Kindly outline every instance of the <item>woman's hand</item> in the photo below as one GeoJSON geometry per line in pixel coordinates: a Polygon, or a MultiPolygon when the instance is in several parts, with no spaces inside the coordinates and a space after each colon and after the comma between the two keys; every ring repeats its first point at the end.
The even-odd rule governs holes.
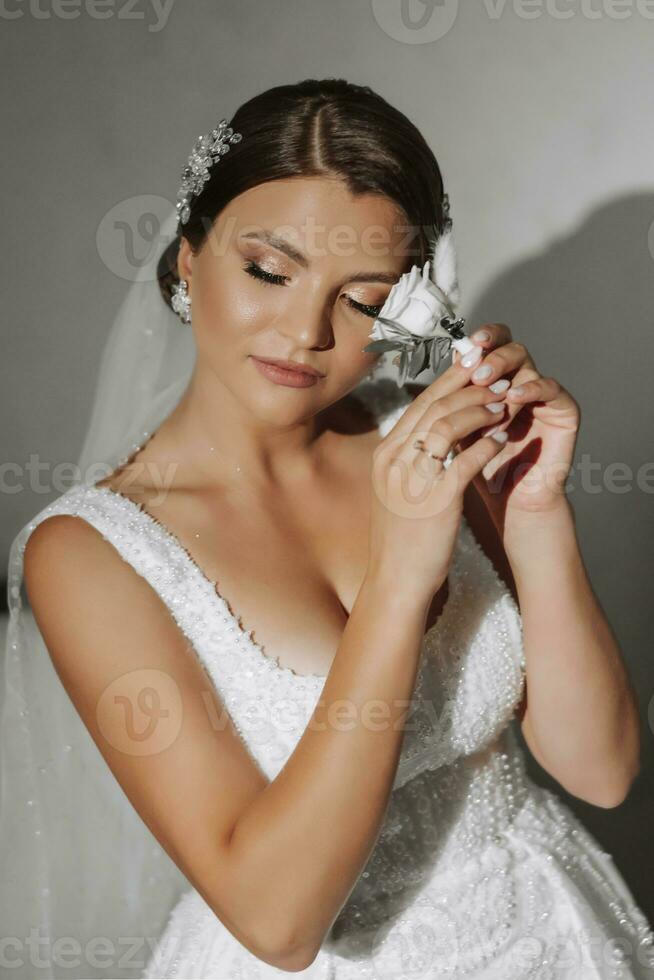
{"type": "Polygon", "coordinates": [[[372,474],[373,488],[370,527],[368,575],[382,579],[396,592],[406,589],[408,597],[428,603],[447,577],[463,509],[463,495],[469,483],[502,449],[502,444],[493,437],[483,438],[483,430],[500,416],[487,407],[500,402],[501,394],[469,383],[472,369],[452,365],[418,395],[375,449],[372,474]],[[465,437],[469,445],[445,466],[442,460],[465,437]],[[415,446],[417,441],[441,459],[435,459],[415,446]]]}
{"type": "MultiPolygon", "coordinates": [[[[483,325],[490,337],[485,340],[471,339],[486,350],[470,377],[470,385],[486,387],[504,377],[512,382],[505,396],[506,408],[497,428],[507,431],[508,439],[502,449],[472,481],[482,497],[498,530],[505,537],[524,529],[567,504],[565,485],[572,462],[580,420],[580,408],[574,398],[553,377],[541,377],[525,345],[513,341],[509,327],[501,322],[483,325]],[[484,379],[475,379],[474,372],[486,365],[492,370],[484,379]]],[[[466,449],[479,435],[464,435],[456,448],[466,449]]],[[[489,426],[479,434],[488,434],[495,426],[489,426]]],[[[455,364],[460,365],[459,354],[455,364]]]]}

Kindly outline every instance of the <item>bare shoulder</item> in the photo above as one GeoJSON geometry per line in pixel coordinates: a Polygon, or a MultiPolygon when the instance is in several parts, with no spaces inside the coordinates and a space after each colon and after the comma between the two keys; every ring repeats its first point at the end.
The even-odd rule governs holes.
{"type": "Polygon", "coordinates": [[[82,517],[71,513],[59,513],[45,518],[33,530],[27,540],[24,552],[24,578],[31,604],[42,605],[49,594],[63,594],[67,587],[75,587],[78,596],[84,595],[87,588],[91,591],[97,587],[98,580],[102,579],[107,590],[110,584],[116,585],[130,577],[125,572],[139,578],[135,571],[94,525],[82,517]]]}
{"type": "Polygon", "coordinates": [[[24,577],[30,599],[40,598],[40,584],[55,583],[61,573],[65,575],[68,570],[75,578],[85,560],[98,558],[106,560],[110,558],[109,548],[98,548],[98,544],[101,539],[99,533],[85,520],[72,514],[63,513],[50,516],[41,521],[31,533],[26,542],[24,553],[24,577]]]}
{"type": "Polygon", "coordinates": [[[39,523],[27,540],[24,553],[24,579],[30,605],[56,667],[64,669],[68,662],[85,643],[88,654],[101,648],[98,631],[99,626],[106,641],[119,640],[120,622],[136,629],[137,620],[145,616],[164,618],[165,608],[149,585],[98,530],[81,516],[66,513],[49,516],[39,523]]]}

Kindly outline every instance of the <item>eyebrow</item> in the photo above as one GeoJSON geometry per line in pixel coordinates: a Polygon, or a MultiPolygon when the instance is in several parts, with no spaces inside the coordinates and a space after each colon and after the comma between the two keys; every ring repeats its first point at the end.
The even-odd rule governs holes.
{"type": "MultiPolygon", "coordinates": [[[[268,228],[258,231],[246,233],[242,237],[246,239],[253,239],[261,241],[281,251],[304,268],[308,268],[310,264],[305,255],[297,249],[285,238],[275,235],[268,228]]],[[[394,285],[399,281],[399,274],[374,271],[360,271],[347,277],[341,284],[342,285],[346,282],[379,282],[394,285]]]]}

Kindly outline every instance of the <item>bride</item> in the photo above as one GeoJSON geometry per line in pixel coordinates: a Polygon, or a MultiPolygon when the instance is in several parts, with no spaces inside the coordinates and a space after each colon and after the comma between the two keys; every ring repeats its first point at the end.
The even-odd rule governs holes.
{"type": "MultiPolygon", "coordinates": [[[[425,388],[378,374],[382,355],[364,348],[393,287],[448,228],[447,202],[437,161],[413,123],[368,88],[327,78],[283,86],[256,95],[219,131],[210,161],[205,138],[194,147],[169,227],[178,233],[146,263],[118,318],[103,361],[96,405],[80,462],[81,478],[23,528],[12,549],[4,734],[14,706],[24,705],[3,751],[24,751],[3,804],[3,831],[13,828],[25,867],[7,855],[10,929],[37,928],[43,967],[23,975],[266,978],[293,972],[312,978],[473,978],[654,978],[653,933],[614,863],[558,797],[530,781],[513,726],[519,723],[531,752],[568,792],[600,807],[623,801],[639,766],[638,713],[622,657],[587,579],[564,489],[579,426],[579,406],[557,381],[540,375],[529,352],[502,323],[474,336],[474,356],[459,357],[425,388]],[[20,600],[22,570],[34,624],[20,600]]],[[[14,958],[32,955],[17,937],[14,958]]]]}

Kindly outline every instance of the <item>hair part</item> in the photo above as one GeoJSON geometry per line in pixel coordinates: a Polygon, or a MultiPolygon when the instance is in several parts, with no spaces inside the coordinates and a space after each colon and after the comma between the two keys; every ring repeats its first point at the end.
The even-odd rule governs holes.
{"type": "Polygon", "coordinates": [[[410,234],[409,249],[418,249],[420,264],[429,257],[429,236],[439,235],[446,227],[447,217],[442,176],[436,158],[417,127],[407,117],[370,88],[337,78],[306,79],[297,83],[273,87],[251,98],[239,108],[228,124],[242,136],[210,171],[210,177],[199,195],[191,198],[189,219],[160,257],[157,272],[163,300],[170,306],[173,286],[178,282],[177,261],[181,238],[186,238],[195,254],[199,251],[220,212],[237,196],[262,183],[296,177],[326,177],[342,179],[352,195],[379,194],[394,202],[407,221],[410,234]]]}

